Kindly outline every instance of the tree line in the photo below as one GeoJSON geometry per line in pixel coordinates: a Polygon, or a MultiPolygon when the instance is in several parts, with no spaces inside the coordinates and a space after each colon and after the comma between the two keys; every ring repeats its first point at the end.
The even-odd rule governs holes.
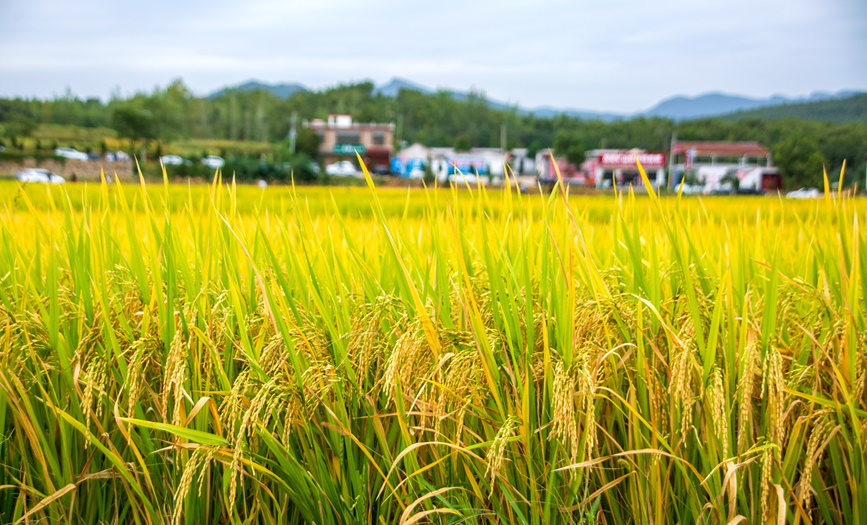
{"type": "MultiPolygon", "coordinates": [[[[518,107],[495,107],[478,91],[458,99],[446,90],[430,94],[402,89],[395,98],[376,93],[371,82],[341,85],[318,91],[301,91],[284,100],[266,91],[225,90],[212,97],[197,97],[179,80],[161,88],[127,97],[114,96],[110,100],[82,99],[70,93],[51,99],[0,99],[0,140],[6,142],[31,135],[40,124],[56,124],[95,128],[104,127],[115,129],[119,136],[144,144],[150,142],[167,143],[180,138],[212,139],[284,143],[288,134],[293,113],[301,120],[327,117],[328,113],[349,113],[359,122],[395,122],[395,145],[418,142],[431,146],[452,146],[459,149],[500,146],[500,128],[506,126],[508,147],[528,147],[530,155],[547,147],[577,163],[583,161],[585,150],[596,148],[635,148],[667,152],[674,132],[680,140],[709,140],[758,141],[770,149],[788,187],[822,186],[822,167],[837,171],[844,161],[862,179],[867,145],[867,125],[863,122],[838,123],[780,117],[769,119],[753,116],[708,118],[678,122],[662,118],[642,118],[605,122],[562,116],[542,118],[521,111],[518,107]]],[[[315,141],[303,136],[299,143],[312,149],[308,154],[315,155],[315,141]]]]}

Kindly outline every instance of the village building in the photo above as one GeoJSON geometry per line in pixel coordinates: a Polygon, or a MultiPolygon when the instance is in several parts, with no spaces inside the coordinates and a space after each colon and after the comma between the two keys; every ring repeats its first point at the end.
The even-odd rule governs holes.
{"type": "Polygon", "coordinates": [[[585,160],[582,164],[581,171],[598,188],[610,187],[614,184],[628,186],[643,186],[644,182],[641,176],[638,164],[640,163],[646,174],[651,185],[657,187],[664,185],[666,180],[666,174],[665,167],[666,157],[664,153],[656,152],[648,152],[642,149],[621,150],[617,149],[595,149],[585,152],[585,160]]]}
{"type": "Polygon", "coordinates": [[[375,122],[365,123],[354,122],[350,114],[330,114],[327,120],[315,119],[303,123],[319,135],[320,139],[319,154],[323,163],[327,165],[342,160],[357,161],[356,152],[361,156],[365,164],[370,171],[378,173],[388,173],[393,150],[394,123],[379,123],[375,122]]]}
{"type": "Polygon", "coordinates": [[[588,184],[588,180],[584,173],[582,173],[578,167],[571,163],[567,158],[562,156],[558,157],[552,155],[550,149],[538,150],[535,159],[535,167],[539,182],[542,184],[552,184],[557,182],[558,178],[558,171],[563,180],[564,184],[577,185],[583,186],[588,184]]]}
{"type": "Polygon", "coordinates": [[[408,178],[420,178],[424,175],[425,167],[429,165],[432,174],[440,181],[445,181],[460,175],[480,175],[490,179],[504,178],[505,168],[507,164],[514,174],[518,175],[534,169],[534,160],[528,157],[526,148],[515,148],[504,152],[501,148],[472,148],[467,151],[458,151],[450,147],[429,147],[416,143],[399,151],[391,161],[391,173],[408,178]]]}
{"type": "Polygon", "coordinates": [[[737,181],[737,191],[741,193],[765,193],[777,191],[782,188],[782,180],[778,170],[773,166],[770,152],[758,142],[726,142],[680,141],[674,140],[671,149],[671,166],[674,182],[691,181],[704,186],[707,192],[712,192],[720,188],[725,184],[733,184],[737,181]]]}
{"type": "Polygon", "coordinates": [[[636,161],[640,162],[653,186],[665,185],[665,153],[650,152],[640,149],[625,150],[615,149],[594,149],[586,152],[584,161],[579,168],[563,157],[552,156],[549,150],[540,151],[537,155],[536,163],[539,182],[545,184],[557,182],[557,169],[565,184],[608,188],[614,184],[644,186],[636,161]]]}

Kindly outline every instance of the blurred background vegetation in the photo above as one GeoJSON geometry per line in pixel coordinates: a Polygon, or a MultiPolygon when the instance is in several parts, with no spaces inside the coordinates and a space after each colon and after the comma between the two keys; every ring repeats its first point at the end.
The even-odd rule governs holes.
{"type": "MultiPolygon", "coordinates": [[[[298,159],[289,154],[288,137],[293,112],[302,120],[327,117],[328,113],[350,113],[355,121],[395,122],[395,147],[418,142],[431,146],[452,146],[462,150],[472,147],[500,147],[500,126],[507,126],[508,147],[528,147],[530,155],[549,146],[575,163],[583,161],[585,151],[594,148],[641,148],[653,151],[668,151],[674,132],[680,140],[758,141],[770,149],[788,187],[822,186],[821,165],[836,172],[846,159],[853,184],[862,178],[867,147],[867,93],[850,99],[772,107],[718,117],[676,122],[665,118],[638,118],[608,122],[581,119],[562,115],[546,118],[533,116],[515,107],[491,105],[483,93],[474,92],[457,100],[448,90],[429,94],[403,89],[394,98],[376,92],[371,82],[342,85],[319,91],[298,91],[284,98],[263,90],[226,89],[207,97],[196,96],[179,80],[163,88],[125,98],[116,96],[106,102],[96,98],[82,99],[69,92],[51,100],[27,99],[0,99],[0,142],[9,152],[51,153],[56,146],[67,146],[91,153],[120,150],[149,158],[172,153],[189,159],[218,154],[251,172],[281,170],[284,163],[316,158],[317,136],[301,127],[297,143],[298,159]],[[270,165],[266,168],[252,167],[255,160],[270,165]]],[[[195,170],[178,168],[178,174],[197,176],[195,170]]]]}

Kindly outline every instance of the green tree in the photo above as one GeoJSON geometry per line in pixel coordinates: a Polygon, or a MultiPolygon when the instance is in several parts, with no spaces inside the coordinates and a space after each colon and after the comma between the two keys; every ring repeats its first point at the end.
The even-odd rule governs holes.
{"type": "Polygon", "coordinates": [[[464,135],[459,135],[455,140],[453,146],[456,151],[467,151],[471,149],[471,145],[469,140],[464,135]]]}
{"type": "Polygon", "coordinates": [[[320,136],[310,128],[301,128],[298,132],[296,139],[296,153],[305,155],[313,160],[318,157],[321,140],[320,136]]]}
{"type": "Polygon", "coordinates": [[[146,154],[145,154],[147,143],[158,138],[154,116],[149,110],[137,108],[130,105],[126,105],[113,110],[111,122],[112,126],[118,133],[121,138],[128,138],[141,144],[141,156],[140,161],[145,163],[146,159],[146,154]]]}
{"type": "Polygon", "coordinates": [[[780,170],[786,187],[792,188],[805,187],[815,187],[820,188],[824,186],[823,168],[828,162],[819,149],[817,142],[810,137],[798,136],[792,136],[779,143],[776,147],[773,154],[774,162],[780,170]]]}
{"type": "Polygon", "coordinates": [[[559,131],[556,136],[553,144],[555,152],[566,156],[570,163],[577,166],[581,165],[585,159],[585,152],[593,148],[592,142],[582,133],[578,131],[559,131]]]}

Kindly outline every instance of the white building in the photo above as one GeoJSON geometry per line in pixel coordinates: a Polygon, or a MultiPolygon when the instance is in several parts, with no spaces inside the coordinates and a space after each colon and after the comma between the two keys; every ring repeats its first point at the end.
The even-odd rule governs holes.
{"type": "Polygon", "coordinates": [[[517,175],[534,169],[533,159],[528,158],[526,148],[518,148],[505,152],[498,148],[474,148],[462,152],[450,147],[429,147],[416,143],[405,148],[396,154],[392,163],[392,172],[408,178],[422,178],[425,166],[429,163],[432,171],[440,182],[444,182],[459,172],[465,175],[480,175],[483,181],[501,179],[504,175],[506,164],[510,166],[513,173],[517,175]]]}
{"type": "Polygon", "coordinates": [[[777,169],[773,166],[770,152],[757,142],[701,142],[697,141],[683,142],[678,141],[671,146],[673,181],[677,183],[689,176],[694,177],[698,183],[704,186],[706,191],[712,191],[722,187],[726,179],[737,179],[739,192],[769,193],[782,189],[781,177],[777,169]]]}

